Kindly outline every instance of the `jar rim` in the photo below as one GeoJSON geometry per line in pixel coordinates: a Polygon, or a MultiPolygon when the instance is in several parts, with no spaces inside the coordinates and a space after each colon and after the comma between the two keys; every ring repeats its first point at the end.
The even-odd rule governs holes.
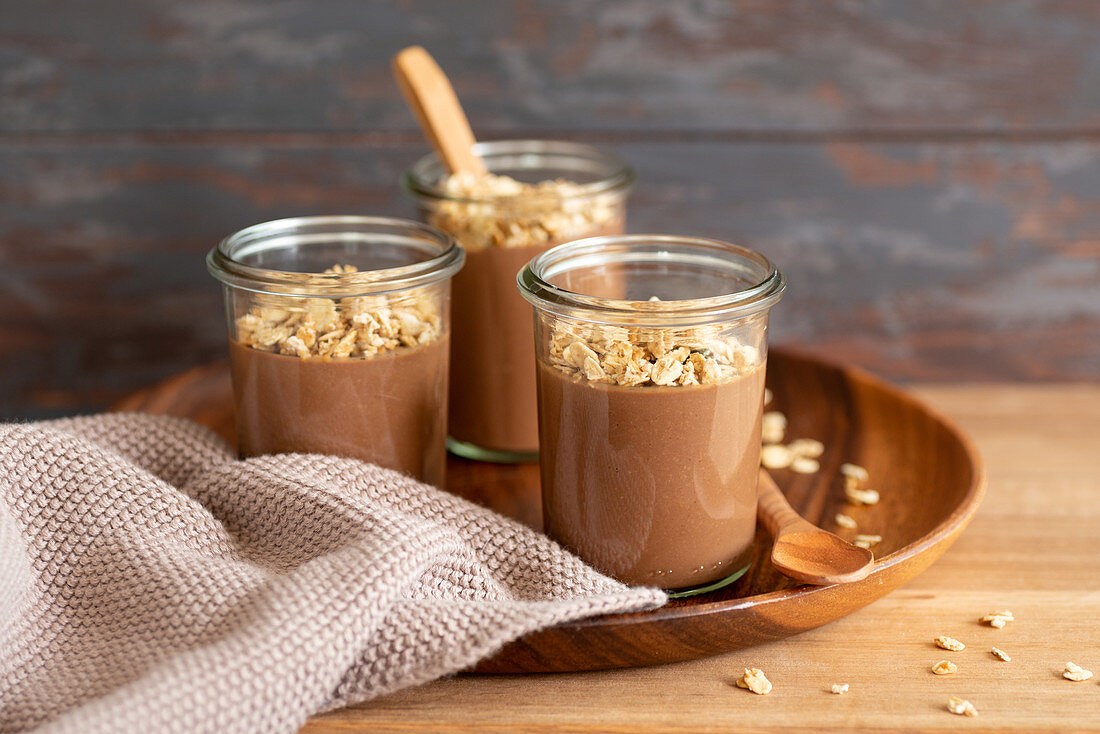
{"type": "Polygon", "coordinates": [[[691,326],[743,318],[767,310],[781,298],[786,289],[786,280],[777,267],[762,254],[749,248],[713,239],[668,235],[612,235],[581,239],[554,247],[532,259],[517,275],[517,285],[521,295],[537,309],[580,320],[635,326],[691,326]],[[619,262],[669,262],[670,254],[666,248],[673,247],[693,250],[692,254],[679,256],[699,265],[730,263],[729,257],[733,256],[756,269],[757,277],[752,278],[749,285],[724,294],[689,299],[661,301],[640,301],[617,299],[575,292],[553,284],[550,278],[573,267],[583,267],[585,263],[608,262],[607,258],[619,262]]]}
{"type": "Polygon", "coordinates": [[[253,225],[231,234],[209,251],[206,260],[209,273],[224,284],[241,290],[274,295],[340,298],[395,292],[430,284],[451,277],[463,266],[465,251],[450,235],[429,225],[404,218],[351,215],[327,215],[277,219],[253,225]],[[279,270],[248,265],[239,258],[262,247],[263,243],[279,242],[281,246],[307,244],[335,239],[354,241],[386,240],[420,246],[426,258],[407,265],[345,273],[322,273],[279,270]]]}
{"type": "MultiPolygon", "coordinates": [[[[600,169],[598,179],[585,183],[576,183],[575,193],[568,196],[570,200],[590,198],[617,191],[627,192],[633,187],[636,177],[634,169],[621,157],[585,144],[561,141],[530,139],[482,141],[474,143],[473,151],[484,160],[491,161],[498,159],[515,163],[509,169],[551,167],[546,161],[572,161],[577,165],[587,162],[591,167],[600,169]]],[[[446,194],[439,183],[446,172],[437,154],[433,152],[421,157],[402,175],[401,188],[413,198],[473,204],[509,202],[514,196],[458,197],[446,194]]]]}

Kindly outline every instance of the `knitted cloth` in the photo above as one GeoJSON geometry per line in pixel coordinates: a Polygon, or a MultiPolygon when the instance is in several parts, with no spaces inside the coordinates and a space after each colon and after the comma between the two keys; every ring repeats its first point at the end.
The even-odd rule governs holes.
{"type": "Polygon", "coordinates": [[[597,573],[545,537],[513,521],[392,471],[349,459],[309,455],[279,455],[239,461],[222,440],[189,421],[138,414],[113,414],[24,425],[0,425],[0,731],[18,731],[44,724],[47,732],[293,732],[312,713],[361,701],[466,668],[512,639],[547,626],[596,614],[654,608],[666,599],[655,589],[630,589],[597,573]]]}

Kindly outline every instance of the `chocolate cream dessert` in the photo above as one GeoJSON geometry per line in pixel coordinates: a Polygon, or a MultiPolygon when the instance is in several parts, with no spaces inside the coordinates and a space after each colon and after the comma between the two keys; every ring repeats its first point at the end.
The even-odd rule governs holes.
{"type": "Polygon", "coordinates": [[[702,586],[728,577],[747,567],[754,537],[765,365],[756,349],[715,333],[630,330],[613,327],[558,324],[550,338],[548,359],[538,367],[542,445],[541,465],[545,532],[602,571],[626,583],[674,589],[702,586]]]}
{"type": "Polygon", "coordinates": [[[558,180],[527,185],[506,176],[457,174],[447,178],[441,187],[448,198],[429,213],[427,222],[451,234],[467,251],[466,265],[453,279],[453,326],[449,433],[454,439],[495,451],[533,454],[539,449],[532,310],[515,289],[516,274],[533,257],[558,244],[585,237],[623,233],[622,195],[578,197],[579,184],[558,180]]]}
{"type": "Polygon", "coordinates": [[[235,320],[236,336],[229,341],[240,454],[245,457],[280,452],[323,453],[357,458],[400,471],[440,487],[444,482],[448,339],[443,326],[438,299],[429,292],[416,297],[375,296],[335,300],[320,298],[274,298],[235,320]]]}

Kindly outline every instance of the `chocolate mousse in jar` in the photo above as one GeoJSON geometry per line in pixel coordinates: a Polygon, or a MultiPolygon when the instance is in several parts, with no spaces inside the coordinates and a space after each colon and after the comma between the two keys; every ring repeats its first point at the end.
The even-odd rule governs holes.
{"type": "Polygon", "coordinates": [[[686,595],[719,588],[739,578],[749,566],[755,529],[769,310],[786,288],[783,276],[764,256],[746,248],[713,240],[666,236],[620,236],[587,239],[559,246],[535,258],[517,277],[521,294],[534,305],[544,529],[552,537],[603,572],[629,584],[659,587],[686,595]]]}
{"type": "Polygon", "coordinates": [[[503,462],[534,461],[539,450],[531,309],[515,291],[515,275],[531,258],[560,243],[591,236],[623,233],[626,199],[635,178],[632,169],[617,157],[584,145],[547,141],[499,141],[474,145],[489,172],[487,176],[449,175],[435,154],[419,160],[404,177],[404,188],[415,198],[424,221],[453,235],[467,252],[467,264],[454,280],[449,437],[451,452],[472,459],[503,462]]]}
{"type": "Polygon", "coordinates": [[[356,458],[399,471],[440,487],[444,482],[449,346],[450,279],[462,266],[465,254],[449,235],[417,222],[380,217],[324,216],[278,220],[249,227],[223,240],[207,257],[209,271],[223,283],[239,450],[242,457],[285,452],[319,453],[356,458]]]}

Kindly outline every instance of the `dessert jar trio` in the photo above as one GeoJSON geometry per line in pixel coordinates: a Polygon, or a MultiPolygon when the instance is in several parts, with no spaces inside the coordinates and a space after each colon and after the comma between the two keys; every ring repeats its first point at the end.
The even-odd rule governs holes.
{"type": "Polygon", "coordinates": [[[494,461],[540,461],[545,531],[589,563],[624,582],[695,593],[731,582],[746,570],[754,536],[768,312],[786,287],[781,273],[762,255],[737,245],[697,238],[622,234],[633,173],[620,159],[583,145],[542,141],[477,143],[488,176],[449,175],[433,154],[416,163],[403,178],[424,223],[392,218],[351,216],[306,217],[262,223],[227,237],[207,257],[209,271],[223,283],[240,453],[317,452],[360,458],[442,487],[446,448],[466,458],[494,461]]]}

